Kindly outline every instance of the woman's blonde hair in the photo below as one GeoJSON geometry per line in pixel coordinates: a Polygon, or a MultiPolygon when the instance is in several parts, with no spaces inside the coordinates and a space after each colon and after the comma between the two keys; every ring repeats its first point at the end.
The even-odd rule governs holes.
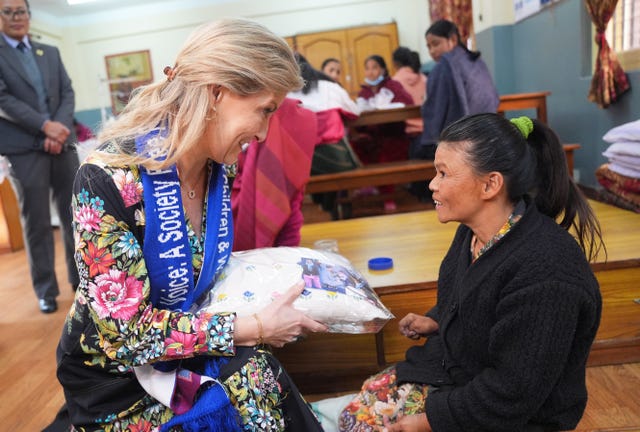
{"type": "Polygon", "coordinates": [[[282,94],[297,90],[302,86],[299,68],[292,51],[285,41],[260,24],[245,19],[225,19],[200,26],[187,39],[177,57],[173,70],[173,79],[167,79],[136,89],[125,109],[113,123],[106,125],[98,137],[101,142],[112,142],[119,150],[107,159],[113,162],[127,164],[143,164],[152,170],[172,165],[186,152],[194,147],[205,132],[206,124],[213,117],[212,107],[214,86],[221,86],[239,95],[246,96],[266,91],[282,94]],[[162,164],[148,157],[138,156],[122,146],[138,136],[145,134],[160,125],[166,125],[166,139],[157,141],[159,147],[152,150],[168,155],[162,164]]]}

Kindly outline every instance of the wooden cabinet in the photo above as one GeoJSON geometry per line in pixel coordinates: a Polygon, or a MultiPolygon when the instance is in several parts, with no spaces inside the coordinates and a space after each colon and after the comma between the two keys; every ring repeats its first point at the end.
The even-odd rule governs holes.
{"type": "Polygon", "coordinates": [[[319,69],[325,59],[331,57],[339,59],[342,64],[341,84],[354,99],[360,90],[360,86],[364,81],[364,61],[369,55],[377,54],[385,58],[390,74],[394,73],[392,62],[392,53],[398,46],[398,38],[396,22],[379,25],[373,25],[291,36],[288,41],[293,40],[294,49],[303,54],[313,66],[319,69]]]}

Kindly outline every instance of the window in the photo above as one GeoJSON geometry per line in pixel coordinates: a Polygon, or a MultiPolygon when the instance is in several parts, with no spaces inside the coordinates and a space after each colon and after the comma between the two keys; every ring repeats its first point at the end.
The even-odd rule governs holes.
{"type": "Polygon", "coordinates": [[[611,47],[616,53],[621,65],[625,70],[640,69],[640,3],[636,0],[619,0],[614,14],[607,28],[606,37],[611,47]]]}

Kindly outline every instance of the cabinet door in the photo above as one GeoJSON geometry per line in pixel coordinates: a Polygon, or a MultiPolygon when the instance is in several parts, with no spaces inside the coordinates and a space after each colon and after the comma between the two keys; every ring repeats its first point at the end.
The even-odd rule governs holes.
{"type": "Polygon", "coordinates": [[[348,64],[349,50],[347,46],[347,40],[346,31],[341,30],[299,35],[295,37],[297,51],[303,55],[309,62],[314,67],[319,70],[325,59],[330,58],[336,58],[342,63],[342,71],[340,83],[343,87],[348,88],[350,83],[353,79],[348,68],[348,64]]]}
{"type": "Polygon", "coordinates": [[[285,36],[287,37],[283,37],[283,38],[287,43],[291,49],[295,51],[295,37],[293,36],[285,36]]]}
{"type": "Polygon", "coordinates": [[[306,57],[313,67],[319,69],[326,58],[333,57],[341,61],[342,69],[340,84],[345,88],[352,98],[356,97],[364,80],[364,61],[369,55],[376,54],[381,55],[387,63],[391,75],[394,71],[392,64],[392,54],[398,45],[397,27],[395,23],[375,25],[298,35],[294,36],[296,50],[306,57]]]}
{"type": "Polygon", "coordinates": [[[377,54],[384,58],[387,65],[389,74],[393,75],[395,71],[392,62],[392,56],[393,52],[398,46],[397,28],[395,23],[354,28],[347,30],[347,38],[351,53],[350,67],[354,74],[355,86],[350,89],[357,94],[361,83],[363,83],[365,78],[364,69],[365,71],[364,63],[366,58],[371,55],[377,54]]]}

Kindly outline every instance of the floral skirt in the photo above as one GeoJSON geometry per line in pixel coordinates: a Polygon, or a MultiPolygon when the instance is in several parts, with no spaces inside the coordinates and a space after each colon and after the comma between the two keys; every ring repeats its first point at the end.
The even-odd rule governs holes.
{"type": "MultiPolygon", "coordinates": [[[[271,432],[290,431],[321,432],[322,428],[315,415],[287,373],[277,359],[268,351],[251,347],[237,347],[236,354],[229,363],[221,368],[220,379],[232,403],[238,412],[242,423],[240,426],[243,431],[260,431],[271,432]]],[[[146,394],[140,400],[126,410],[98,420],[93,424],[72,427],[71,431],[84,432],[96,431],[107,432],[127,431],[132,432],[158,432],[161,426],[173,417],[172,410],[146,394]]]]}
{"type": "Polygon", "coordinates": [[[423,413],[425,409],[425,403],[429,389],[429,385],[411,383],[397,384],[396,370],[394,365],[367,379],[356,397],[341,413],[339,419],[339,430],[346,432],[369,432],[377,430],[383,425],[383,417],[386,416],[392,423],[399,414],[408,415],[423,413]]]}

